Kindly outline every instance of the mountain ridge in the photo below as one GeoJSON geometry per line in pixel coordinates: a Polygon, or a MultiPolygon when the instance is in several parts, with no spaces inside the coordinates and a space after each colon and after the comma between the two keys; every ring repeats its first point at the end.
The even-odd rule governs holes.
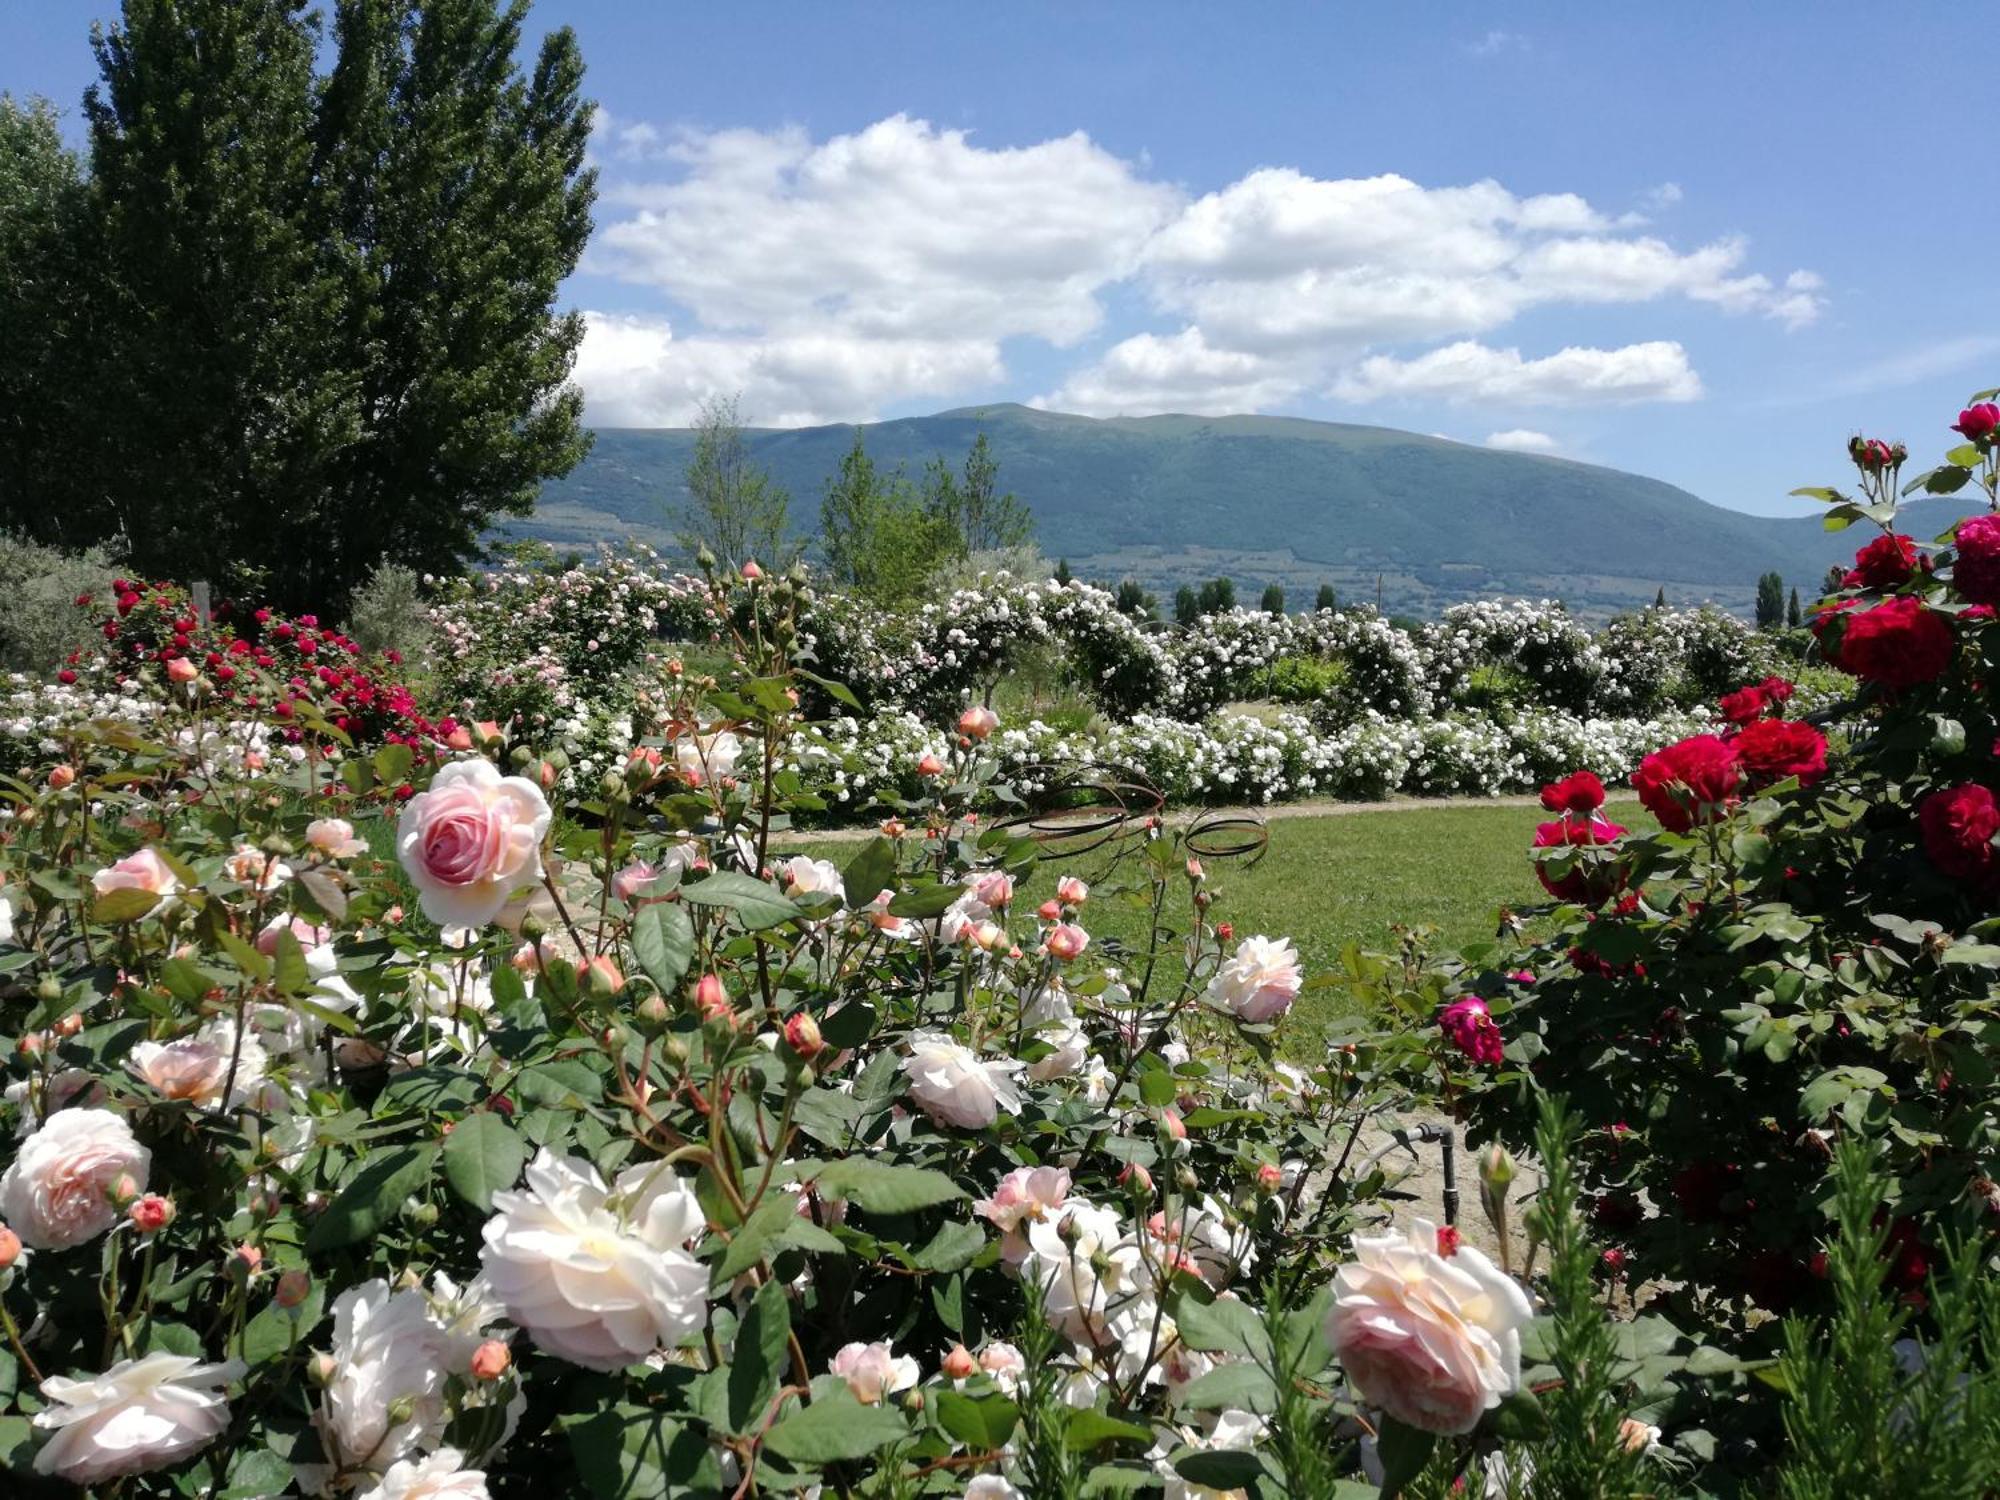
{"type": "MultiPolygon", "coordinates": [[[[1562,456],[1510,452],[1392,428],[1291,417],[1185,415],[1095,418],[1002,402],[860,425],[878,467],[916,472],[934,455],[955,465],[982,432],[1000,465],[999,480],[1034,511],[1042,551],[1068,560],[1076,575],[1111,583],[1130,576],[1165,595],[1180,583],[1229,574],[1243,597],[1279,581],[1296,604],[1326,581],[1344,598],[1376,598],[1392,611],[1429,614],[1462,599],[1518,594],[1559,597],[1591,619],[1651,602],[1661,587],[1673,603],[1714,602],[1747,613],[1759,574],[1773,569],[1811,598],[1829,564],[1849,557],[1858,538],[1824,533],[1815,517],[1765,519],[1726,509],[1660,480],[1562,456]]],[[[568,547],[623,536],[669,544],[695,434],[689,429],[603,428],[583,465],[546,489],[536,514],[507,530],[568,547]]],[[[794,528],[812,530],[823,484],[853,440],[853,423],[804,428],[744,430],[751,456],[791,491],[794,528]]],[[[1963,508],[1932,502],[1942,530],[1963,508]]]]}

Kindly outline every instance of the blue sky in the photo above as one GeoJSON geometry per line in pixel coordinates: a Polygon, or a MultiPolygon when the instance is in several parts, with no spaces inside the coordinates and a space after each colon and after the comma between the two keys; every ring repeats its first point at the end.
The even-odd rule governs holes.
{"type": "MultiPolygon", "coordinates": [[[[1785,511],[1787,489],[1840,477],[1845,436],[1863,428],[1933,456],[1966,393],[2000,382],[2000,321],[1984,310],[2000,209],[1985,165],[1997,106],[1976,60],[1985,35],[1964,7],[1176,4],[683,4],[649,0],[538,0],[531,24],[576,28],[601,106],[599,233],[568,297],[593,317],[579,376],[599,421],[678,422],[705,394],[735,390],[755,421],[852,420],[1012,398],[1092,413],[1259,410],[1374,423],[1573,456],[1654,475],[1743,510],[1785,511]]],[[[109,0],[36,0],[0,8],[0,87],[74,106],[93,71],[85,37],[109,0]]]]}

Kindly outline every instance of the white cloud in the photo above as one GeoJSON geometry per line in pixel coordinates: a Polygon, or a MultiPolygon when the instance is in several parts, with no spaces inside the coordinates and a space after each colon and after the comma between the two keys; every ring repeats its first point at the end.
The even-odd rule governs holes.
{"type": "Polygon", "coordinates": [[[1530,45],[1527,38],[1521,34],[1493,28],[1465,45],[1465,50],[1475,56],[1493,56],[1509,50],[1528,51],[1530,45]]]}
{"type": "Polygon", "coordinates": [[[1371,356],[1339,378],[1332,393],[1345,401],[1364,402],[1387,398],[1475,401],[1507,405],[1571,405],[1693,401],[1701,396],[1701,385],[1680,343],[1648,342],[1610,350],[1572,347],[1540,359],[1524,359],[1518,349],[1498,349],[1464,340],[1407,361],[1388,356],[1371,356]]]}
{"type": "Polygon", "coordinates": [[[1289,401],[1305,390],[1309,375],[1263,355],[1209,348],[1199,329],[1190,328],[1170,337],[1144,333],[1120,342],[1094,364],[1073,374],[1060,389],[1033,402],[1037,406],[1101,416],[1178,412],[1211,415],[1257,411],[1289,401]]]}
{"type": "Polygon", "coordinates": [[[1548,434],[1528,429],[1512,429],[1492,433],[1485,440],[1485,447],[1525,453],[1544,454],[1558,452],[1560,443],[1548,434]]]}
{"type": "Polygon", "coordinates": [[[755,337],[675,337],[666,319],[589,312],[575,376],[585,391],[590,421],[605,426],[690,426],[704,401],[715,395],[738,394],[744,419],[753,425],[796,426],[868,420],[887,402],[914,390],[941,395],[989,386],[1004,374],[997,346],[978,340],[864,340],[826,332],[755,337]]]}
{"type": "MultiPolygon", "coordinates": [[[[1215,191],[1191,197],[1079,133],[1018,147],[983,147],[967,134],[900,115],[820,141],[800,129],[671,131],[598,114],[593,134],[607,221],[589,250],[584,270],[653,290],[662,304],[646,317],[593,315],[578,371],[595,421],[639,420],[642,413],[687,412],[706,395],[736,389],[749,421],[868,418],[889,402],[1004,388],[1009,339],[1072,348],[1103,328],[1108,296],[1129,287],[1141,320],[1102,354],[1059,377],[1045,401],[1093,412],[1262,410],[1329,388],[1365,400],[1458,364],[1475,342],[1532,309],[1683,300],[1798,327],[1819,315],[1819,278],[1803,270],[1779,279],[1751,268],[1740,238],[1683,250],[1570,192],[1518,195],[1494,181],[1431,188],[1397,175],[1323,180],[1286,167],[1262,167],[1215,191]]],[[[1700,386],[1679,345],[1635,344],[1628,350],[1566,350],[1492,377],[1540,402],[1693,399],[1700,386]],[[1612,363],[1586,372],[1582,355],[1612,363]]],[[[1662,207],[1679,196],[1669,183],[1641,200],[1662,207]]]]}

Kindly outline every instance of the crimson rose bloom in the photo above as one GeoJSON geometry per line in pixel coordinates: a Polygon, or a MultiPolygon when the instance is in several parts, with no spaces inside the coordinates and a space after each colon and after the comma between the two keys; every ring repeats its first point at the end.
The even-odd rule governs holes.
{"type": "Polygon", "coordinates": [[[1715,735],[1699,735],[1678,742],[1646,756],[1631,777],[1641,802],[1667,830],[1684,833],[1696,825],[1719,821],[1736,801],[1741,775],[1736,754],[1731,745],[1715,735]]]}
{"type": "Polygon", "coordinates": [[[1928,609],[1917,599],[1903,595],[1849,617],[1841,642],[1838,664],[1846,671],[1888,689],[1901,689],[1919,685],[1937,678],[1948,667],[1954,647],[1953,631],[1944,617],[1928,609]]]}
{"type": "Polygon", "coordinates": [[[1992,436],[2000,426],[2000,406],[1992,402],[1979,402],[1961,411],[1959,421],[1952,428],[1971,441],[1979,442],[1992,436]]]}
{"type": "Polygon", "coordinates": [[[1995,856],[1992,841],[2000,829],[2000,807],[1990,789],[1975,783],[1931,792],[1918,807],[1919,823],[1926,853],[1939,871],[1958,880],[1983,881],[1993,876],[1995,856]]]}
{"type": "Polygon", "coordinates": [[[1953,585],[1961,596],[1976,604],[2000,604],[2000,515],[1983,512],[1961,521],[1956,531],[1956,560],[1953,570],[1953,585]]]}
{"type": "Polygon", "coordinates": [[[1503,1041],[1484,1001],[1475,996],[1467,996],[1444,1008],[1439,1015],[1439,1025],[1458,1048],[1475,1062],[1489,1066],[1498,1065],[1503,1059],[1503,1041]]]}
{"type": "MultiPolygon", "coordinates": [[[[1580,862],[1559,878],[1552,875],[1547,864],[1537,860],[1536,875],[1542,885],[1554,899],[1581,905],[1599,906],[1620,892],[1628,874],[1620,861],[1580,862]]],[[[1534,848],[1586,847],[1612,845],[1628,831],[1624,827],[1600,818],[1567,819],[1538,824],[1533,843],[1534,848]]]]}
{"type": "Polygon", "coordinates": [[[1752,724],[1763,717],[1770,707],[1770,698],[1760,685],[1747,686],[1725,695],[1718,701],[1718,709],[1724,719],[1730,723],[1740,725],[1752,724]]]}
{"type": "Polygon", "coordinates": [[[1856,555],[1854,567],[1844,576],[1845,587],[1881,590],[1892,589],[1908,581],[1919,566],[1919,555],[1914,539],[1902,534],[1885,534],[1868,543],[1856,555]]]}
{"type": "Polygon", "coordinates": [[[1756,784],[1767,784],[1796,775],[1802,785],[1811,785],[1826,773],[1827,741],[1819,729],[1800,721],[1768,719],[1747,726],[1730,741],[1742,766],[1756,784]]]}
{"type": "Polygon", "coordinates": [[[1795,685],[1790,681],[1780,676],[1769,676],[1756,685],[1773,705],[1781,705],[1789,701],[1795,694],[1795,685]]]}
{"type": "Polygon", "coordinates": [[[1586,815],[1599,809],[1605,802],[1605,790],[1599,776],[1587,770],[1580,770],[1542,788],[1540,794],[1541,805],[1550,812],[1586,815]]]}

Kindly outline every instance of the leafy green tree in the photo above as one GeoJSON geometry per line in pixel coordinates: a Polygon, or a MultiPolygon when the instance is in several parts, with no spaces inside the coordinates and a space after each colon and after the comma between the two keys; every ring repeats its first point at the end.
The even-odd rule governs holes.
{"type": "Polygon", "coordinates": [[[1663,585],[1657,589],[1654,605],[1655,608],[1666,608],[1667,602],[1663,585]]]}
{"type": "Polygon", "coordinates": [[[62,143],[54,108],[43,98],[22,103],[0,94],[0,522],[44,543],[60,546],[109,537],[118,530],[118,517],[102,502],[100,486],[90,481],[99,447],[79,440],[95,419],[84,358],[90,348],[82,274],[88,268],[82,235],[85,189],[79,161],[62,143]]]}
{"type": "Polygon", "coordinates": [[[1786,615],[1786,624],[1794,629],[1800,627],[1803,619],[1801,601],[1797,588],[1793,587],[1790,592],[1786,615]]]}
{"type": "Polygon", "coordinates": [[[1138,621],[1150,621],[1157,618],[1158,604],[1157,598],[1135,580],[1127,579],[1120,582],[1116,592],[1116,607],[1122,613],[1138,621]]]}
{"type": "Polygon", "coordinates": [[[895,606],[921,596],[941,569],[962,553],[962,536],[926,500],[901,469],[885,477],[866,452],[861,430],[856,428],[854,444],[827,483],[821,506],[821,543],[828,572],[837,586],[846,588],[879,605],[895,606]]]}
{"type": "Polygon", "coordinates": [[[1054,579],[1059,586],[1067,587],[1073,580],[1073,575],[1070,569],[1066,557],[1058,560],[1054,575],[1054,579]]]}
{"type": "Polygon", "coordinates": [[[1224,577],[1211,580],[1202,585],[1199,592],[1199,612],[1204,615],[1221,613],[1236,608],[1236,600],[1233,580],[1224,577]]]}
{"type": "Polygon", "coordinates": [[[1774,570],[1761,575],[1758,582],[1755,609],[1756,624],[1761,629],[1775,628],[1783,623],[1785,611],[1785,591],[1782,577],[1774,570]]]}
{"type": "Polygon", "coordinates": [[[590,109],[579,93],[582,62],[568,30],[551,31],[526,75],[516,64],[526,0],[336,0],[324,10],[303,0],[125,0],[121,21],[94,36],[101,79],[86,95],[90,168],[69,276],[88,306],[90,357],[65,415],[71,447],[94,454],[103,513],[83,516],[91,534],[125,533],[135,568],[153,574],[218,577],[233,559],[235,582],[267,586],[279,602],[336,610],[383,556],[436,573],[461,568],[496,518],[528,512],[541,482],[570,469],[586,449],[579,394],[565,384],[583,331],[579,317],[554,315],[554,297],[586,240],[595,177],[583,168],[590,109]]]}
{"type": "Polygon", "coordinates": [[[780,571],[796,559],[798,548],[788,533],[789,493],[752,460],[738,417],[737,398],[713,399],[701,408],[695,447],[686,471],[687,500],[682,510],[680,544],[691,555],[705,549],[726,562],[738,566],[751,558],[780,571]]]}
{"type": "Polygon", "coordinates": [[[1199,597],[1195,589],[1188,585],[1182,585],[1176,590],[1174,609],[1175,623],[1184,628],[1192,625],[1200,618],[1201,610],[1199,597]]]}
{"type": "Polygon", "coordinates": [[[998,466],[984,433],[979,434],[968,452],[960,475],[954,476],[942,460],[933,460],[926,470],[926,504],[958,534],[965,555],[973,555],[1025,546],[1035,534],[1032,513],[1011,492],[1003,494],[998,489],[998,466]]]}
{"type": "Polygon", "coordinates": [[[1282,615],[1285,611],[1285,592],[1281,584],[1273,583],[1266,586],[1263,593],[1260,606],[1265,613],[1273,615],[1282,615]]]}
{"type": "Polygon", "coordinates": [[[1334,587],[1328,583],[1323,583],[1319,586],[1315,606],[1316,611],[1329,611],[1337,608],[1337,596],[1334,587]]]}

